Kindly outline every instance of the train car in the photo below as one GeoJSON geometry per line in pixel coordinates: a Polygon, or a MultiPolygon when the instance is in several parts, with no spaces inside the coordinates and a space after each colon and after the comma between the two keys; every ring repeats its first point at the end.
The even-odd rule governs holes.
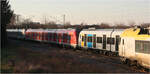
{"type": "Polygon", "coordinates": [[[8,37],[15,38],[16,38],[19,39],[17,38],[24,39],[25,37],[25,29],[8,29],[6,30],[7,32],[8,37]]]}
{"type": "Polygon", "coordinates": [[[129,28],[131,29],[127,29],[120,35],[121,37],[121,42],[119,46],[119,56],[121,56],[121,60],[126,63],[131,64],[131,63],[133,64],[137,64],[135,65],[139,64],[146,68],[149,68],[150,70],[150,29],[138,28],[129,28]]]}
{"type": "Polygon", "coordinates": [[[41,29],[28,29],[25,33],[25,39],[37,41],[42,41],[43,36],[42,32],[43,34],[43,30],[41,29]]]}
{"type": "Polygon", "coordinates": [[[84,29],[84,30],[80,32],[79,39],[79,43],[78,41],[79,47],[87,49],[91,48],[89,49],[96,49],[105,51],[116,52],[117,54],[119,47],[120,39],[120,35],[123,31],[125,29],[84,29]]]}
{"type": "Polygon", "coordinates": [[[49,30],[44,30],[44,34],[46,34],[42,37],[46,39],[45,40],[44,42],[48,42],[52,43],[57,44],[57,32],[56,34],[57,30],[58,29],[47,29],[49,30]]]}
{"type": "Polygon", "coordinates": [[[70,47],[76,48],[78,44],[78,40],[79,34],[81,30],[77,29],[68,29],[68,43],[72,46],[70,47]]]}
{"type": "Polygon", "coordinates": [[[35,40],[45,42],[50,42],[50,43],[62,45],[66,47],[71,47],[76,48],[78,42],[78,38],[80,30],[72,29],[48,29],[44,30],[40,29],[30,29],[26,31],[26,39],[35,40]]]}
{"type": "Polygon", "coordinates": [[[68,47],[76,48],[78,44],[78,38],[80,30],[74,29],[57,29],[56,34],[57,32],[57,43],[62,45],[68,47]]]}
{"type": "Polygon", "coordinates": [[[58,35],[57,40],[58,44],[61,45],[63,44],[63,33],[64,29],[61,29],[57,30],[57,37],[58,35]]]}

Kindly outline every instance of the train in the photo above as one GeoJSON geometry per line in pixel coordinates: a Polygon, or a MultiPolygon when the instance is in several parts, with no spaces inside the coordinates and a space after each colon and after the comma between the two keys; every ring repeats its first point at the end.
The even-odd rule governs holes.
{"type": "Polygon", "coordinates": [[[145,68],[150,69],[150,27],[146,28],[136,27],[132,28],[124,29],[96,29],[92,28],[86,29],[71,29],[73,28],[65,29],[7,29],[8,37],[20,39],[22,39],[36,41],[50,43],[58,45],[65,47],[69,47],[75,49],[79,49],[96,51],[107,55],[116,55],[120,57],[121,61],[122,61],[131,65],[139,65],[145,68]]]}

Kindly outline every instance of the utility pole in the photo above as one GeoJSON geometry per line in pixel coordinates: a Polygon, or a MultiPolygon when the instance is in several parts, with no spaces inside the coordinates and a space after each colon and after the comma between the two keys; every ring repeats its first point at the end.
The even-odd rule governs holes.
{"type": "Polygon", "coordinates": [[[46,16],[44,17],[45,25],[47,24],[46,16]]]}
{"type": "Polygon", "coordinates": [[[65,26],[65,13],[63,16],[63,23],[65,26]]]}
{"type": "Polygon", "coordinates": [[[16,13],[16,24],[19,25],[20,23],[20,15],[17,15],[16,13]]]}

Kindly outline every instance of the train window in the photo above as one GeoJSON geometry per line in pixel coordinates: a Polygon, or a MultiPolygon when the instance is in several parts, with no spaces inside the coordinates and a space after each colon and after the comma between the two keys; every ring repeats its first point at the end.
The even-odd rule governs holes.
{"type": "Polygon", "coordinates": [[[63,39],[65,39],[65,34],[63,34],[63,39]]]}
{"type": "Polygon", "coordinates": [[[71,35],[68,35],[68,40],[71,40],[71,35]]]}
{"type": "Polygon", "coordinates": [[[111,39],[110,43],[113,44],[114,44],[115,40],[115,38],[111,38],[111,39]]]}
{"type": "Polygon", "coordinates": [[[38,33],[36,33],[36,38],[38,35],[38,33]]]}
{"type": "Polygon", "coordinates": [[[140,30],[139,34],[149,34],[149,30],[148,29],[140,28],[140,30]]]}
{"type": "Polygon", "coordinates": [[[121,42],[121,38],[119,38],[119,45],[121,42]]]}
{"type": "Polygon", "coordinates": [[[110,44],[110,38],[107,37],[107,44],[110,44]]]}
{"type": "Polygon", "coordinates": [[[87,46],[87,34],[84,34],[84,46],[87,46]]]}
{"type": "Polygon", "coordinates": [[[36,35],[36,33],[32,33],[34,34],[35,37],[36,35]]]}
{"type": "Polygon", "coordinates": [[[97,43],[102,43],[102,37],[97,37],[97,43]]]}
{"type": "Polygon", "coordinates": [[[40,37],[42,37],[42,34],[40,32],[40,37]]]}
{"type": "Polygon", "coordinates": [[[107,44],[114,44],[114,40],[116,39],[108,37],[107,40],[107,44]]]}
{"type": "Polygon", "coordinates": [[[84,36],[82,36],[82,41],[84,41],[84,36]]]}
{"type": "Polygon", "coordinates": [[[150,46],[150,41],[144,41],[136,40],[135,43],[135,48],[136,52],[143,53],[150,53],[150,48],[149,44],[150,46]]]}
{"type": "Polygon", "coordinates": [[[142,50],[141,46],[142,48],[141,43],[137,42],[135,43],[136,47],[135,46],[136,51],[140,51],[141,48],[142,50]]]}
{"type": "Polygon", "coordinates": [[[92,42],[92,36],[89,36],[88,38],[88,42],[92,42]]]}
{"type": "Polygon", "coordinates": [[[51,38],[51,34],[49,32],[48,35],[49,41],[51,38]]]}
{"type": "Polygon", "coordinates": [[[122,39],[122,43],[124,46],[124,39],[122,39]]]}
{"type": "Polygon", "coordinates": [[[32,33],[33,38],[34,37],[34,33],[32,33]]]}
{"type": "Polygon", "coordinates": [[[94,34],[93,37],[93,47],[96,48],[96,34],[94,34]]]}
{"type": "Polygon", "coordinates": [[[146,51],[144,52],[149,53],[150,53],[150,48],[149,44],[150,46],[150,41],[145,44],[146,46],[146,51]]]}
{"type": "Polygon", "coordinates": [[[54,40],[55,36],[53,32],[52,35],[52,40],[54,40]]]}
{"type": "Polygon", "coordinates": [[[52,36],[54,36],[52,32],[51,35],[51,39],[53,40],[54,37],[52,36]]]}
{"type": "Polygon", "coordinates": [[[66,34],[66,38],[68,41],[68,36],[70,36],[66,34]]]}
{"type": "Polygon", "coordinates": [[[56,39],[58,39],[58,35],[56,34],[55,33],[56,39]]]}
{"type": "Polygon", "coordinates": [[[45,33],[42,33],[42,37],[44,38],[45,33]]]}
{"type": "Polygon", "coordinates": [[[71,35],[68,35],[68,43],[70,43],[71,39],[71,35]]]}

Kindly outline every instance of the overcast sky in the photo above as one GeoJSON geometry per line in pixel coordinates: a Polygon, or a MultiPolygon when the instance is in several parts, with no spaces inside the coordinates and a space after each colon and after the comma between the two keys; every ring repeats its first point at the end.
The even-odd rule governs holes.
{"type": "Polygon", "coordinates": [[[65,14],[66,16],[66,21],[72,22],[70,23],[73,24],[79,24],[82,22],[89,24],[95,24],[103,22],[112,23],[110,24],[121,23],[128,23],[133,21],[139,24],[144,22],[145,23],[150,23],[150,0],[10,0],[10,3],[12,8],[16,14],[19,14],[27,18],[31,18],[35,21],[43,22],[43,18],[45,15],[47,19],[50,20],[55,21],[53,17],[57,17],[58,20],[62,21],[62,15],[65,14]]]}

